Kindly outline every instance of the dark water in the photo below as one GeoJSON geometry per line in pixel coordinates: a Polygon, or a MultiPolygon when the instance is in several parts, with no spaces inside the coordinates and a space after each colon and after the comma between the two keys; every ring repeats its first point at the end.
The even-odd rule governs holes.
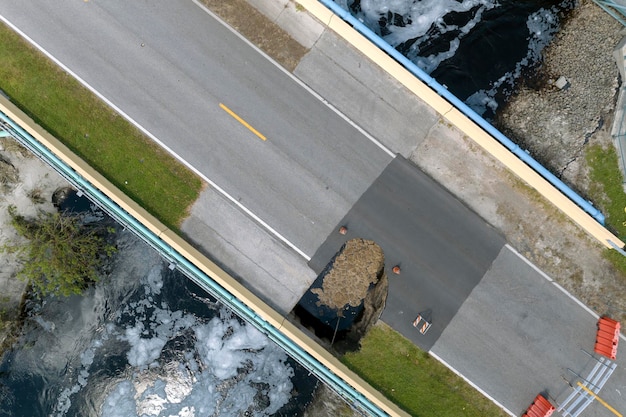
{"type": "Polygon", "coordinates": [[[120,232],[117,240],[120,251],[110,266],[107,278],[86,293],[84,297],[56,298],[30,302],[23,335],[12,351],[8,352],[0,365],[0,416],[206,416],[301,416],[318,381],[257,330],[243,322],[185,277],[168,269],[156,253],[127,232],[120,232]]]}
{"type": "Polygon", "coordinates": [[[520,79],[531,75],[541,61],[541,52],[558,30],[559,24],[576,3],[572,0],[390,0],[335,0],[404,55],[480,114],[488,118],[494,115],[497,108],[506,101],[520,79]]]}

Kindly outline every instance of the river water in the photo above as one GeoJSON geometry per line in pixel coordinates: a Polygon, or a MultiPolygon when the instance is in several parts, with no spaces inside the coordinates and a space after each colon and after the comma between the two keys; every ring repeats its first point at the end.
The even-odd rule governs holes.
{"type": "Polygon", "coordinates": [[[0,416],[102,416],[106,417],[153,416],[300,416],[318,381],[252,326],[247,325],[181,274],[170,270],[155,252],[126,231],[120,231],[117,240],[119,250],[108,270],[107,277],[83,296],[64,299],[51,297],[42,302],[30,302],[23,335],[13,350],[6,354],[0,366],[0,416]]]}
{"type": "Polygon", "coordinates": [[[423,70],[449,89],[456,97],[462,100],[478,113],[489,119],[511,94],[520,79],[533,73],[541,59],[541,52],[557,32],[561,21],[575,5],[575,0],[334,0],[343,8],[350,11],[353,15],[423,70]]]}

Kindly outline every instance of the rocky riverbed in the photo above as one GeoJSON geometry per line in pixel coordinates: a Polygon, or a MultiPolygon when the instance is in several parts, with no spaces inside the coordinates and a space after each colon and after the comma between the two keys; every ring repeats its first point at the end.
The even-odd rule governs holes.
{"type": "Polygon", "coordinates": [[[497,117],[496,125],[519,145],[527,150],[554,174],[582,192],[586,191],[588,178],[583,158],[586,147],[593,144],[611,145],[610,132],[619,84],[619,73],[612,54],[614,48],[624,35],[623,26],[590,0],[583,0],[571,14],[552,42],[543,53],[544,60],[536,75],[526,80],[497,117]],[[557,88],[557,80],[562,77],[568,82],[565,88],[557,88]]]}

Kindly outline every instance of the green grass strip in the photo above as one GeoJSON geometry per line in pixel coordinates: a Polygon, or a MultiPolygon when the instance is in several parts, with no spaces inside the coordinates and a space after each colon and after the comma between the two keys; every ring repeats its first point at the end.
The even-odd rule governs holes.
{"type": "MultiPolygon", "coordinates": [[[[606,226],[622,240],[626,237],[626,195],[623,186],[624,177],[619,165],[617,153],[614,146],[603,147],[599,145],[595,145],[588,148],[586,154],[586,160],[590,168],[590,177],[591,181],[590,196],[600,206],[606,217],[606,226]]],[[[617,269],[626,275],[626,257],[614,250],[606,249],[605,254],[606,258],[610,260],[617,269]]]]}
{"type": "Polygon", "coordinates": [[[130,197],[169,227],[177,231],[191,204],[197,199],[202,186],[201,179],[152,141],[73,78],[62,70],[5,25],[0,26],[0,87],[13,102],[45,129],[57,138],[130,197]]]}
{"type": "Polygon", "coordinates": [[[506,413],[438,361],[419,349],[411,342],[385,324],[380,323],[373,327],[361,342],[361,349],[357,352],[346,354],[341,361],[388,398],[413,416],[424,417],[505,417],[506,413]]]}

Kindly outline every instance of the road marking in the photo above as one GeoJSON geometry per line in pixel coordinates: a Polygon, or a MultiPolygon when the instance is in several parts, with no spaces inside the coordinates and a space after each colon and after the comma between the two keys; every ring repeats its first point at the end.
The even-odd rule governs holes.
{"type": "Polygon", "coordinates": [[[219,103],[219,106],[231,116],[257,136],[264,141],[266,141],[266,137],[259,132],[248,123],[229,108],[225,105],[223,103],[219,103]]]}
{"type": "Polygon", "coordinates": [[[484,396],[493,402],[497,406],[512,417],[516,417],[517,415],[508,409],[485,391],[465,376],[459,371],[453,367],[448,363],[436,354],[431,350],[427,352],[430,355],[441,363],[454,373],[461,378],[484,396]]]}
{"type": "Polygon", "coordinates": [[[222,19],[197,0],[192,0],[196,5],[240,39],[263,56],[277,68],[304,89],[354,128],[380,149],[392,158],[396,158],[396,153],[384,145],[337,108],[301,80],[295,75],[286,69],[275,60],[255,45],[229,25],[222,19]]]}
{"type": "MultiPolygon", "coordinates": [[[[601,318],[598,314],[573,295],[572,294],[535,265],[529,260],[522,255],[514,248],[508,244],[504,246],[517,256],[531,267],[545,279],[551,283],[564,294],[581,307],[590,314],[596,319],[601,318]]],[[[619,336],[622,340],[626,341],[626,337],[621,331],[619,336]]]]}
{"type": "Polygon", "coordinates": [[[148,130],[132,118],[119,107],[83,79],[44,48],[36,42],[5,17],[4,15],[0,14],[0,20],[12,29],[57,65],[98,97],[115,111],[165,150],[202,179],[214,189],[265,229],[271,234],[284,243],[307,261],[307,263],[312,258],[258,216],[242,204],[213,181],[175,152],[148,130]]]}
{"type": "Polygon", "coordinates": [[[623,416],[607,403],[596,394],[587,387],[583,385],[579,380],[577,383],[578,387],[579,386],[584,390],[591,395],[599,402],[609,410],[619,417],[623,417],[623,416]]]}

